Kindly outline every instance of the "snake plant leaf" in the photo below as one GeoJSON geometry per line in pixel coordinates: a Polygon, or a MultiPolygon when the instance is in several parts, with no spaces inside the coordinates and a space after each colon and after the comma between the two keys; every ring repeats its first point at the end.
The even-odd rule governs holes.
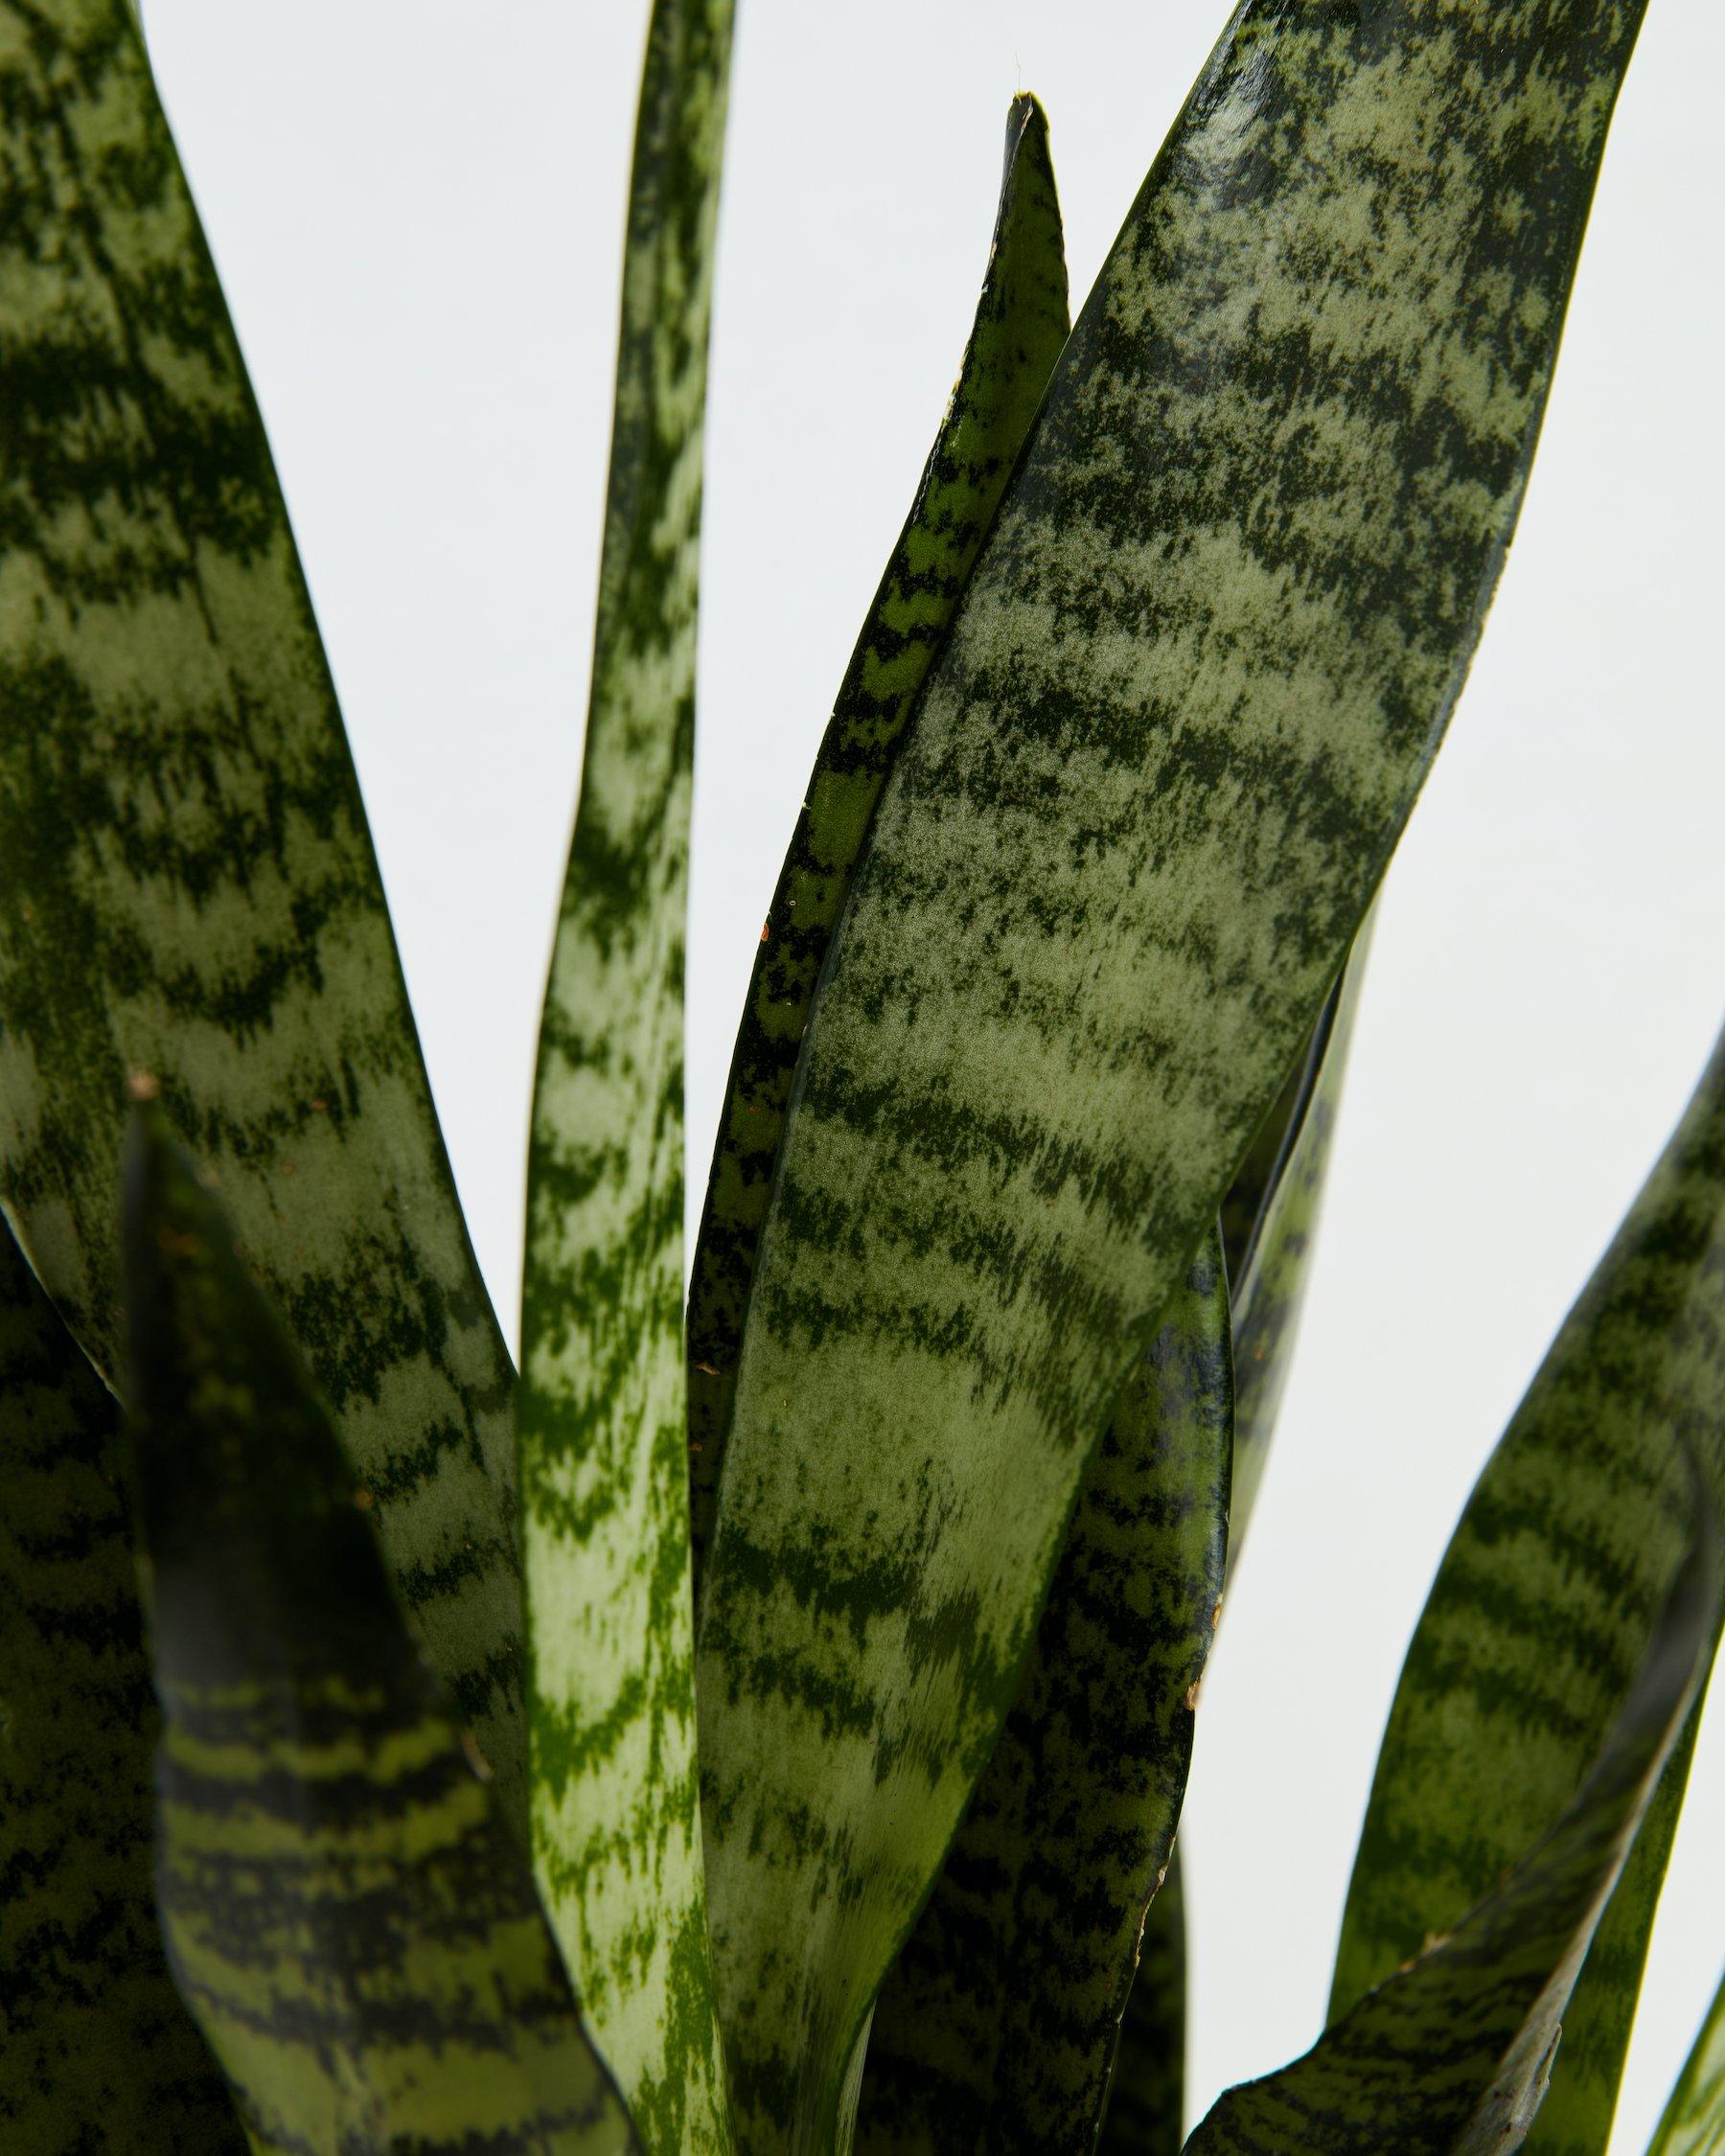
{"type": "Polygon", "coordinates": [[[1092,1456],[1017,1698],[928,1902],[877,2003],[864,2074],[856,2145],[862,2156],[1005,2151],[1091,2156],[1146,1915],[1169,1861],[1190,1755],[1197,1692],[1219,1612],[1226,1554],[1232,1396],[1227,1283],[1219,1232],[1212,1232],[1092,1456]]]}
{"type": "Polygon", "coordinates": [[[223,2080],[176,1991],[165,1960],[154,1906],[151,1846],[156,1708],[142,1640],[114,1401],[75,1345],[9,1234],[0,1223],[0,2145],[19,2150],[85,2150],[92,2156],[172,2156],[190,2148],[238,2156],[245,2144],[223,2080]]]}
{"type": "Polygon", "coordinates": [[[709,1964],[696,1745],[682,1316],[683,993],[702,440],[713,264],[732,19],[732,0],[656,0],[650,25],[632,184],[612,447],[593,677],[582,788],[540,1031],[529,1165],[519,1440],[528,1623],[533,1862],[567,1965],[651,2148],[671,2156],[729,2146],[724,2066],[709,1964]]]}
{"type": "Polygon", "coordinates": [[[1648,2156],[1716,2156],[1725,2144],[1725,1985],[1722,1982],[1649,2146],[1648,2156]]]}
{"type": "Polygon", "coordinates": [[[1,1],[0,394],[7,414],[0,555],[0,1192],[23,1250],[101,1373],[116,1390],[122,1329],[114,1192],[127,1071],[154,1071],[178,1121],[216,1168],[241,1234],[306,1351],[366,1479],[392,1574],[525,1830],[510,1365],[471,1252],[422,1066],[359,795],[265,442],[206,247],[126,0],[1,1]]]}
{"type": "Polygon", "coordinates": [[[180,1987],[232,2082],[255,2147],[267,2151],[517,2149],[595,2156],[634,2146],[624,2104],[584,2033],[525,1861],[471,1736],[460,1729],[400,1615],[369,1524],[370,1491],[353,1481],[334,1429],[295,1349],[237,1256],[225,1220],[153,1109],[137,1116],[126,1156],[124,1240],[130,1363],[129,1397],[152,1646],[164,1731],[157,1769],[157,1890],[167,1948],[180,1987]]]}
{"type": "Polygon", "coordinates": [[[990,522],[1070,327],[1062,226],[1045,112],[1036,99],[1021,93],[1008,111],[1001,188],[983,288],[953,396],[838,695],[756,955],[724,1105],[690,1285],[688,1326],[691,1507],[698,1584],[711,1527],[734,1389],[742,1324],[800,1045],[818,978],[880,797],[912,707],[990,522]]]}
{"type": "Polygon", "coordinates": [[[888,777],[812,1011],[751,1286],[702,1615],[698,1663],[714,1938],[734,2079],[752,2151],[833,2145],[843,2067],[1004,1720],[1087,1459],[1338,975],[1458,696],[1521,501],[1609,113],[1632,44],[1639,5],[1414,0],[1317,11],[1247,0],[1205,70],[1066,347],[888,777]]]}
{"type": "MultiPolygon", "coordinates": [[[[1673,1136],[1481,1478],[1446,1553],[1410,1648],[1385,1735],[1346,1906],[1331,2004],[1339,2012],[1475,1899],[1562,1810],[1603,1734],[1657,1604],[1675,1532],[1667,1469],[1675,1434],[1692,1448],[1715,1506],[1725,1506],[1725,1036],[1673,1136]]],[[[1541,2116],[1531,2146],[1604,2150],[1657,1894],[1689,1758],[1680,1745],[1625,1881],[1624,1917],[1609,1919],[1572,2000],[1552,2091],[1552,2123],[1541,2116]]]]}
{"type": "Polygon", "coordinates": [[[1668,1471],[1660,1480],[1670,1515],[1659,1539],[1669,1592],[1649,1629],[1645,1656],[1622,1684],[1618,1713],[1574,1800],[1519,1863],[1449,1932],[1430,1939],[1331,2026],[1308,2054],[1279,2072],[1225,2093],[1188,2142],[1189,2156],[1276,2156],[1291,2148],[1319,2148],[1336,2156],[1481,2156],[1520,2146],[1544,2092],[1570,1987],[1659,1775],[1704,1677],[1718,1621],[1722,1582],[1719,1524],[1710,1490],[1676,1472],[1688,1463],[1668,1433],[1668,1471]],[[1675,1568],[1668,1555],[1687,1489],[1694,1537],[1675,1568]]]}
{"type": "Polygon", "coordinates": [[[1184,2121],[1187,1984],[1186,1915],[1178,1845],[1170,1853],[1165,1878],[1147,1909],[1136,1972],[1126,2003],[1096,2149],[1099,2156],[1178,2156],[1184,2142],[1184,2121]]]}

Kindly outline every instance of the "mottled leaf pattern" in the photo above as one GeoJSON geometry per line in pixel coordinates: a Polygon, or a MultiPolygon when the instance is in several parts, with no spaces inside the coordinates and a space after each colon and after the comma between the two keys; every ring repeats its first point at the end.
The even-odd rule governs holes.
{"type": "Polygon", "coordinates": [[[464,1232],[422,1067],[354,773],[260,424],[202,237],[125,0],[0,0],[0,1188],[22,1247],[100,1370],[114,1383],[120,1326],[114,1189],[127,1070],[149,1068],[220,1182],[241,1234],[308,1353],[376,1500],[380,1535],[401,1591],[524,1825],[518,1587],[513,1551],[511,1370],[464,1232]]]}
{"type": "Polygon", "coordinates": [[[187,2148],[237,2156],[244,2143],[221,2076],[175,1991],[162,1950],[151,1880],[152,1765],[158,1717],[143,1646],[113,1400],[73,1342],[2,1224],[0,1227],[0,2146],[48,2156],[172,2156],[187,2148]]]}
{"type": "Polygon", "coordinates": [[[862,2156],[1008,2151],[1087,2156],[1092,2147],[1145,1913],[1170,1856],[1189,1759],[1198,1686],[1219,1612],[1226,1547],[1232,1396],[1226,1280],[1219,1235],[1211,1235],[1092,1456],[1014,1706],[925,1909],[879,1997],[865,2069],[857,2145],[862,2156]]]}
{"type": "Polygon", "coordinates": [[[668,2155],[727,2146],[729,2134],[708,1955],[696,1757],[682,1333],[683,983],[702,442],[713,259],[732,14],[731,0],[657,0],[651,21],[632,175],[614,426],[592,690],[581,795],[541,1027],[529,1172],[520,1425],[530,1646],[534,1865],[569,1968],[651,2148],[668,2155]]]}
{"type": "Polygon", "coordinates": [[[1725,2145],[1725,1986],[1720,1986],[1647,2151],[1649,2156],[1716,2156],[1725,2145]]]}
{"type": "Polygon", "coordinates": [[[1492,2156],[1520,2146],[1547,2083],[1565,2003],[1591,1934],[1711,1654],[1721,1594],[1719,1527],[1710,1494],[1681,1474],[1680,1447],[1672,1443],[1665,1490],[1675,1513],[1688,1494],[1695,1519],[1694,1539],[1679,1567],[1640,1667],[1631,1672],[1604,1744],[1573,1801],[1530,1853],[1449,1932],[1431,1939],[1339,2020],[1305,2056],[1274,2075],[1225,2093],[1186,2145],[1190,2156],[1283,2156],[1292,2149],[1322,2149],[1325,2156],[1492,2156]]]}
{"type": "Polygon", "coordinates": [[[1178,2156],[1183,2145],[1187,1990],[1186,1916],[1178,1846],[1171,1852],[1166,1876],[1147,1910],[1137,1967],[1121,2022],[1119,2039],[1096,2147],[1100,2156],[1178,2156]]]}
{"type": "Polygon", "coordinates": [[[1045,113],[1035,98],[1021,93],[1009,107],[1000,194],[984,284],[959,374],[914,498],[840,688],[758,949],[724,1099],[691,1279],[688,1328],[691,1503],[697,1577],[709,1542],[734,1388],[743,1319],[796,1064],[817,980],[907,722],[1008,478],[1070,326],[1062,228],[1045,113]]]}
{"type": "MultiPolygon", "coordinates": [[[[1721,1043],[1677,1132],[1480,1479],[1446,1554],[1409,1652],[1384,1741],[1347,1903],[1331,2005],[1339,2012],[1477,1898],[1561,1812],[1601,1740],[1658,1605],[1684,1519],[1671,1501],[1668,1467],[1675,1432],[1695,1451],[1715,1504],[1725,1505],[1725,1042],[1721,1043]]],[[[1630,1935],[1605,1927],[1566,2018],[1565,2042],[1533,2145],[1552,2151],[1604,2148],[1688,1748],[1668,1770],[1672,1791],[1649,1820],[1627,1887],[1630,1935]]]]}
{"type": "Polygon", "coordinates": [[[132,1426],[150,1592],[151,1638],[165,1729],[158,1766],[158,1899],[174,1975],[236,2089],[256,2147],[288,2156],[394,2149],[428,2156],[490,2150],[600,2156],[633,2146],[623,2104],[584,2034],[524,1859],[465,1735],[401,1620],[368,1522],[370,1492],[356,1486],[298,1355],[237,1257],[223,1219],[151,1110],[137,1121],[127,1149],[125,1240],[132,1426]]]}
{"type": "Polygon", "coordinates": [[[830,2146],[838,2074],[1000,1727],[1087,1456],[1320,1012],[1434,751],[1473,650],[1521,498],[1604,131],[1640,11],[1610,0],[1414,0],[1314,11],[1252,0],[1230,25],[1138,201],[1069,344],[894,765],[815,1001],[753,1280],[702,1611],[699,1669],[715,1949],[749,2148],[830,2146]]]}

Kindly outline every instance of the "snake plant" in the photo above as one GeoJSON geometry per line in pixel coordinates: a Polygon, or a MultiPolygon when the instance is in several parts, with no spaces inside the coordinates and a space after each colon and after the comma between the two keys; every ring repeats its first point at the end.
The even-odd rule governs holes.
{"type": "MultiPolygon", "coordinates": [[[[655,0],[640,100],[586,763],[539,1044],[518,1378],[474,1265],[431,1103],[354,771],[263,431],[128,0],[0,0],[0,2099],[6,2150],[945,2156],[946,2152],[1602,2156],[1725,1590],[1725,1048],[1532,1383],[1460,1522],[1406,1659],[1358,1851],[1323,2035],[1184,2129],[1184,1927],[1175,1846],[1202,1680],[1290,1365],[1377,889],[1460,694],[1525,493],[1592,191],[1641,0],[1241,0],[1073,323],[1045,113],[1014,98],[993,236],[963,365],[836,699],[758,948],[692,1262],[683,1253],[682,998],[707,339],[732,0],[655,0]]],[[[1659,2156],[1717,2149],[1725,2136],[1725,2053],[1715,2007],[1656,2138],[1659,2156]]]]}

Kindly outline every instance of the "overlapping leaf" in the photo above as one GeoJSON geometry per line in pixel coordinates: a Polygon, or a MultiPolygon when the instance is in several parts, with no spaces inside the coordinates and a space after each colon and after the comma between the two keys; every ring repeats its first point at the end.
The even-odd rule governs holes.
{"type": "Polygon", "coordinates": [[[879,1999],[870,2038],[857,2144],[862,2154],[1017,2150],[1090,2156],[1147,1911],[1169,1860],[1189,1761],[1198,1688],[1220,1606],[1226,1550],[1232,1398],[1227,1289],[1219,1233],[1210,1237],[1142,1367],[1133,1378],[1091,1463],[1018,1696],[932,1894],[879,1999]]]}
{"type": "Polygon", "coordinates": [[[1148,1908],[1135,1974],[1122,2017],[1119,2037],[1096,2146],[1100,2156],[1178,2156],[1183,2145],[1187,2007],[1186,1917],[1179,1850],[1174,1848],[1162,1885],[1148,1908]]]}
{"type": "Polygon", "coordinates": [[[209,258],[126,0],[2,0],[0,273],[0,1192],[21,1246],[102,1374],[115,1382],[121,1324],[113,1197],[126,1072],[147,1067],[212,1165],[249,1250],[306,1348],[376,1498],[380,1537],[404,1598],[524,1824],[509,1364],[467,1243],[418,1050],[354,773],[262,430],[209,258]]]}
{"type": "Polygon", "coordinates": [[[0,2145],[20,2150],[82,2150],[93,2156],[172,2156],[188,2148],[237,2156],[244,2142],[223,2081],[169,1976],[156,1919],[151,1874],[152,1767],[157,1717],[141,1634],[135,1574],[123,1493],[115,1404],[80,1354],[0,1223],[0,2145]]]}
{"type": "Polygon", "coordinates": [[[1649,2146],[1648,2156],[1714,2156],[1725,2144],[1725,1986],[1720,1987],[1649,2146]]]}
{"type": "Polygon", "coordinates": [[[988,265],[974,325],[947,412],[839,692],[757,952],[726,1090],[691,1279],[688,1322],[691,1498],[698,1575],[710,1534],[733,1398],[743,1321],[799,1050],[821,969],[910,712],[998,505],[1070,327],[1063,235],[1045,113],[1033,96],[1019,95],[1008,112],[1003,174],[988,265]]]}
{"type": "Polygon", "coordinates": [[[1640,11],[1596,0],[1552,22],[1544,6],[1400,0],[1372,11],[1294,11],[1265,3],[1242,8],[1186,107],[1068,346],[887,782],[814,1007],[751,1289],[702,1620],[700,1675],[716,1949],[750,2148],[831,2146],[854,2038],[1002,1722],[1087,1456],[1335,979],[1458,692],[1520,502],[1605,126],[1640,11]]]}
{"type": "MultiPolygon", "coordinates": [[[[1675,1135],[1482,1477],[1453,1539],[1409,1652],[1385,1738],[1347,1903],[1331,2007],[1339,2012],[1484,1892],[1567,1803],[1616,1709],[1663,1589],[1681,1519],[1674,1519],[1668,1465],[1678,1440],[1692,1448],[1714,1505],[1725,1508],[1725,1042],[1721,1043],[1675,1135]]],[[[1542,2116],[1533,2146],[1603,2150],[1690,1747],[1681,1744],[1624,1883],[1623,1906],[1608,1919],[1569,2008],[1549,2121],[1542,2116]]]]}
{"type": "Polygon", "coordinates": [[[728,2146],[729,2133],[708,1953],[696,1758],[682,1333],[683,987],[702,437],[713,257],[732,14],[731,0],[657,0],[652,18],[632,173],[617,389],[593,682],[582,789],[541,1027],[529,1168],[520,1439],[529,1628],[533,1860],[566,1960],[651,2147],[671,2156],[728,2146]]]}
{"type": "Polygon", "coordinates": [[[583,2030],[518,1843],[398,1612],[368,1523],[372,1493],[355,1485],[301,1361],[236,1256],[225,1223],[153,1112],[137,1122],[127,1155],[125,1241],[132,1425],[150,1591],[151,1639],[165,1730],[158,1767],[158,1899],[174,1976],[235,2087],[254,2145],[265,2151],[532,2149],[549,2156],[600,2156],[633,2146],[626,2110],[583,2030]]]}

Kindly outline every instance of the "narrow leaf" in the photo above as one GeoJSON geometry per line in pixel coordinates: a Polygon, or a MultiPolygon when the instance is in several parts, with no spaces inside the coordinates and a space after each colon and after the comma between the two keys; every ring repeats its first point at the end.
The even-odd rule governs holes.
{"type": "Polygon", "coordinates": [[[586,2156],[633,2145],[623,2105],[584,2033],[518,1844],[398,1612],[367,1519],[372,1494],[352,1482],[335,1435],[296,1353],[237,1257],[224,1221],[152,1110],[136,1119],[126,1157],[125,1241],[132,1425],[150,1591],[152,1648],[165,1729],[158,1767],[158,1900],[176,1980],[234,2085],[255,2145],[269,2151],[519,2149],[586,2156]]]}
{"type": "Polygon", "coordinates": [[[154,1071],[178,1123],[214,1165],[246,1247],[307,1351],[377,1501],[378,1526],[394,1578],[524,1827],[518,1586],[513,1550],[511,1369],[470,1250],[422,1067],[356,784],[264,439],[205,245],[126,0],[1,0],[0,397],[7,416],[0,602],[0,1188],[21,1247],[102,1375],[117,1386],[122,1322],[113,1199],[126,1072],[154,1071]]]}
{"type": "Polygon", "coordinates": [[[1169,1861],[1189,1763],[1198,1688],[1219,1611],[1226,1553],[1232,1397],[1227,1287],[1219,1234],[1212,1234],[1092,1457],[1015,1704],[920,1919],[883,1989],[870,2035],[857,2144],[863,2156],[974,2150],[1088,2156],[1092,2148],[1147,1911],[1169,1861]]]}
{"type": "Polygon", "coordinates": [[[244,2142],[221,2076],[175,1990],[164,1956],[152,1892],[152,1763],[158,1718],[141,1637],[136,1580],[117,1449],[118,1412],[0,1223],[0,2144],[20,2151],[81,2150],[93,2156],[172,2156],[188,2148],[237,2156],[244,2142]]]}
{"type": "Polygon", "coordinates": [[[696,1756],[682,1332],[683,986],[702,436],[713,261],[732,16],[731,0],[656,0],[651,20],[632,174],[609,503],[583,783],[540,1040],[529,1175],[520,1438],[529,1623],[533,1860],[564,1957],[651,2148],[668,2156],[727,2146],[729,2132],[709,1962],[696,1756]]]}
{"type": "MultiPolygon", "coordinates": [[[[1347,1901],[1331,2006],[1339,2012],[1487,1890],[1499,1871],[1556,1819],[1603,1736],[1663,1590],[1681,1519],[1673,1516],[1668,1466],[1675,1434],[1693,1448],[1715,1505],[1725,1505],[1725,1054],[1723,1039],[1676,1133],[1480,1479],[1449,1548],[1411,1645],[1387,1730],[1347,1901]]],[[[1553,2120],[1535,2127],[1532,2146],[1604,2150],[1688,1754],[1683,1742],[1626,1881],[1628,1932],[1606,1925],[1572,2005],[1552,2088],[1553,2120]]]]}
{"type": "Polygon", "coordinates": [[[1458,694],[1521,501],[1600,148],[1641,9],[1587,0],[1554,22],[1543,0],[1310,11],[1248,0],[1204,73],[1068,344],[888,779],[814,1007],[751,1288],[702,1622],[699,1667],[716,1953],[750,2148],[831,2146],[843,2064],[1003,1721],[1088,1456],[1338,975],[1458,694]]]}
{"type": "Polygon", "coordinates": [[[1033,96],[1019,95],[1008,111],[1002,180],[986,277],[953,397],[840,690],[757,952],[722,1115],[691,1282],[689,1311],[690,1481],[697,1576],[710,1535],[734,1391],[742,1325],[799,1050],[817,980],[905,727],[1070,329],[1063,237],[1045,112],[1033,96]]]}
{"type": "MultiPolygon", "coordinates": [[[[1331,2156],[1481,2156],[1520,2146],[1544,2091],[1567,1998],[1587,1943],[1711,1656],[1721,1594],[1719,1528],[1710,1494],[1690,1480],[1696,1532],[1652,1630],[1646,1657],[1629,1678],[1604,1745],[1569,1808],[1514,1869],[1448,1933],[1431,1940],[1337,2022],[1304,2057],[1276,2074],[1225,2093],[1187,2144],[1189,2156],[1278,2156],[1290,2148],[1321,2148],[1331,2156]]],[[[1673,1512],[1680,1510],[1683,1478],[1673,1472],[1663,1482],[1673,1512]]],[[[1684,1465],[1673,1443],[1669,1467],[1684,1465]]]]}
{"type": "Polygon", "coordinates": [[[1096,2147],[1100,2156],[1178,2156],[1183,2145],[1187,2006],[1186,1914],[1178,1846],[1170,1854],[1166,1876],[1147,1910],[1137,1967],[1120,2026],[1120,2035],[1096,2147]]]}
{"type": "Polygon", "coordinates": [[[1725,2145],[1725,1986],[1722,1983],[1649,2146],[1648,2156],[1715,2156],[1725,2145]]]}

